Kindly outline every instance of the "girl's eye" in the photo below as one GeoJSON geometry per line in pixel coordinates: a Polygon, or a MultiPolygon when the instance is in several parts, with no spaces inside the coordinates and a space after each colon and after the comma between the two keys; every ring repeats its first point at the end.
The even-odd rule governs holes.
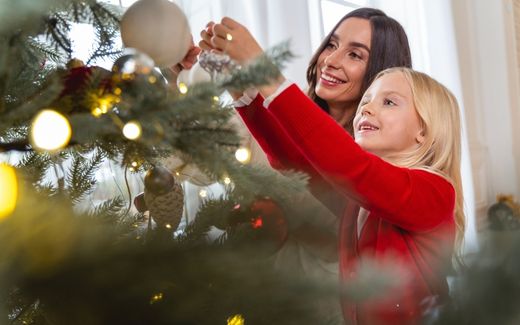
{"type": "Polygon", "coordinates": [[[383,104],[386,106],[394,106],[396,105],[392,100],[388,99],[384,99],[383,104]]]}

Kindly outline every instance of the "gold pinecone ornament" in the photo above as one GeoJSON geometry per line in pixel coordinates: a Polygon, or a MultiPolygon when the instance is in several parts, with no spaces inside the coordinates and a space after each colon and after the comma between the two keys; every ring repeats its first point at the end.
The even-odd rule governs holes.
{"type": "Polygon", "coordinates": [[[155,166],[146,173],[144,180],[145,185],[144,196],[144,200],[149,211],[151,217],[156,223],[158,227],[176,230],[180,223],[182,217],[184,205],[184,193],[180,184],[176,183],[173,174],[166,168],[159,166],[155,166]]]}

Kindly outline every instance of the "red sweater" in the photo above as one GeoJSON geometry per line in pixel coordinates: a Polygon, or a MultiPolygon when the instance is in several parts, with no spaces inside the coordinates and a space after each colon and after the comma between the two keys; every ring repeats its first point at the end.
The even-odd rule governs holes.
{"type": "Polygon", "coordinates": [[[342,281],[355,280],[359,267],[363,261],[381,262],[399,272],[402,281],[398,287],[377,297],[355,303],[345,298],[341,299],[345,320],[354,324],[415,324],[421,319],[425,298],[437,297],[442,301],[448,297],[446,266],[451,263],[456,228],[454,220],[455,194],[453,186],[445,179],[433,173],[422,170],[397,167],[363,150],[353,141],[352,137],[293,84],[276,97],[267,110],[262,105],[262,97],[258,96],[249,106],[237,109],[240,115],[269,158],[274,168],[296,168],[311,174],[311,191],[314,183],[321,186],[313,192],[334,188],[337,202],[324,202],[334,210],[342,208],[339,247],[340,273],[342,281]],[[370,212],[358,240],[357,229],[357,217],[360,205],[370,212]],[[324,180],[329,188],[323,186],[324,180]]]}

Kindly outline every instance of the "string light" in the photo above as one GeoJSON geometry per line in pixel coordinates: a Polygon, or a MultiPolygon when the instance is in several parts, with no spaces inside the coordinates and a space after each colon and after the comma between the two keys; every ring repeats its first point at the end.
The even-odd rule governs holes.
{"type": "Polygon", "coordinates": [[[18,192],[18,187],[17,180],[14,168],[8,165],[4,164],[0,164],[0,220],[2,220],[8,216],[14,211],[16,204],[18,192]]]}
{"type": "Polygon", "coordinates": [[[227,325],[243,325],[245,324],[245,320],[242,315],[238,314],[228,318],[227,321],[227,325]]]}
{"type": "Polygon", "coordinates": [[[103,113],[102,109],[98,107],[97,107],[93,109],[91,113],[92,113],[93,116],[97,118],[98,117],[99,117],[104,114],[103,113]]]}
{"type": "Polygon", "coordinates": [[[180,82],[178,86],[179,90],[180,93],[182,94],[186,94],[188,92],[188,88],[186,84],[182,82],[180,82]]]}
{"type": "Polygon", "coordinates": [[[123,130],[122,129],[123,134],[127,139],[134,140],[138,139],[141,135],[142,131],[140,124],[136,121],[130,121],[124,125],[123,130]]]}
{"type": "Polygon", "coordinates": [[[199,196],[202,198],[206,198],[208,194],[206,190],[203,189],[199,191],[199,196]]]}
{"type": "Polygon", "coordinates": [[[225,177],[224,180],[224,184],[228,185],[231,184],[231,179],[229,177],[225,177]]]}
{"type": "Polygon", "coordinates": [[[150,304],[152,304],[160,302],[163,298],[164,297],[163,293],[157,293],[152,296],[150,300],[150,304]]]}
{"type": "Polygon", "coordinates": [[[157,78],[154,76],[152,75],[148,77],[148,82],[151,84],[155,84],[157,82],[157,78]]]}
{"type": "Polygon", "coordinates": [[[53,110],[43,110],[33,120],[31,128],[31,141],[33,146],[41,150],[52,151],[65,147],[70,141],[72,131],[69,122],[66,117],[53,110]]]}
{"type": "Polygon", "coordinates": [[[250,163],[249,162],[251,158],[251,153],[249,149],[247,148],[241,147],[243,148],[239,148],[235,153],[235,156],[238,161],[244,164],[250,163]]]}

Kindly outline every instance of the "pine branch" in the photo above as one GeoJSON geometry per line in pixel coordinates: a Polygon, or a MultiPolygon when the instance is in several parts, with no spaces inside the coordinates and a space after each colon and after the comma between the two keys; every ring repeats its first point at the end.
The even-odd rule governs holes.
{"type": "Polygon", "coordinates": [[[272,48],[254,62],[242,69],[236,71],[231,75],[229,79],[225,80],[220,84],[223,89],[229,89],[237,91],[242,91],[248,88],[263,85],[278,77],[281,69],[283,69],[285,63],[295,57],[289,49],[289,42],[285,42],[272,48]]]}
{"type": "Polygon", "coordinates": [[[95,173],[99,168],[105,158],[102,152],[96,150],[93,154],[92,158],[89,160],[76,153],[73,154],[72,166],[67,177],[67,183],[69,186],[68,191],[70,199],[74,204],[79,203],[82,198],[92,192],[96,184],[95,173]]]}
{"type": "Polygon", "coordinates": [[[18,151],[23,152],[32,151],[32,148],[30,144],[26,141],[19,141],[15,142],[5,143],[0,142],[0,153],[5,152],[14,151],[18,151]]]}
{"type": "Polygon", "coordinates": [[[41,183],[44,178],[47,171],[50,167],[52,163],[49,155],[35,152],[30,152],[22,158],[22,160],[17,164],[17,168],[20,168],[24,173],[27,178],[27,182],[33,186],[37,186],[41,183]]]}

